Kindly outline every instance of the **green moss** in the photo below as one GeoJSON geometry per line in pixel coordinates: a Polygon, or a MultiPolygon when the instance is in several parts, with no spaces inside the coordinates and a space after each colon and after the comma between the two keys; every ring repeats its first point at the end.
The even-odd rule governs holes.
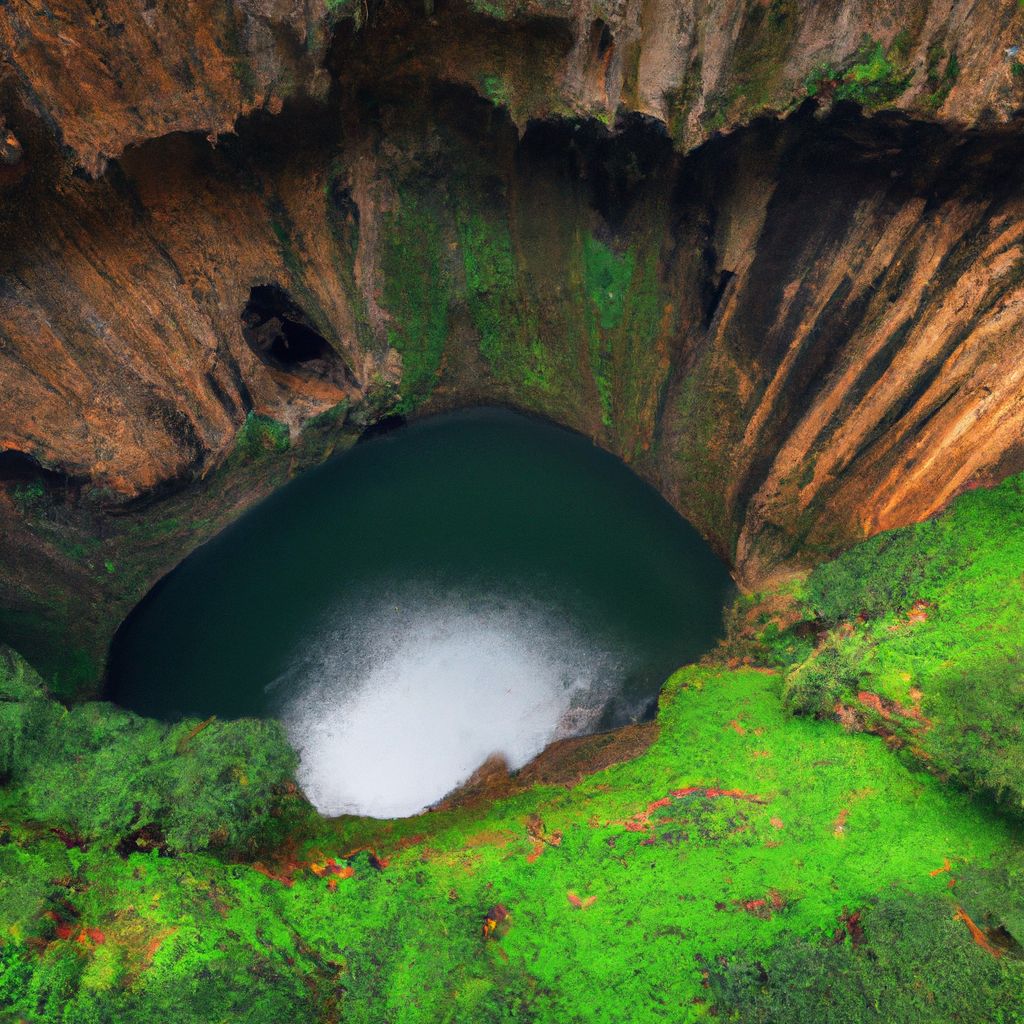
{"type": "MultiPolygon", "coordinates": [[[[887,49],[881,42],[865,36],[851,65],[838,68],[827,62],[818,65],[806,76],[804,84],[808,97],[815,97],[830,90],[836,100],[855,102],[868,109],[877,109],[894,101],[907,89],[913,76],[913,71],[905,66],[914,42],[911,33],[902,30],[887,49]]],[[[954,59],[951,70],[947,65],[947,70],[953,77],[946,90],[952,86],[959,69],[954,59]]]]}
{"type": "Polygon", "coordinates": [[[507,4],[501,0],[470,0],[470,6],[472,10],[498,20],[507,20],[511,18],[515,12],[511,9],[513,5],[507,4]]]}
{"type": "Polygon", "coordinates": [[[99,539],[90,537],[79,540],[63,540],[58,542],[58,546],[71,558],[80,561],[86,560],[100,548],[102,543],[99,539]]]}
{"type": "Polygon", "coordinates": [[[285,451],[290,446],[290,437],[287,425],[268,417],[250,412],[239,431],[235,444],[235,453],[247,459],[254,459],[266,454],[285,451]]]}
{"type": "Polygon", "coordinates": [[[761,663],[776,667],[787,667],[801,663],[812,653],[812,645],[809,639],[796,635],[790,630],[781,629],[776,622],[766,621],[756,637],[761,663]]]}
{"type": "Polygon", "coordinates": [[[388,334],[388,343],[402,354],[401,398],[396,411],[410,412],[429,398],[436,385],[447,338],[450,280],[441,263],[441,229],[437,219],[428,209],[410,198],[405,198],[397,210],[383,217],[383,243],[380,265],[383,276],[383,302],[392,319],[388,334]]]}
{"type": "Polygon", "coordinates": [[[958,79],[960,71],[959,63],[955,51],[948,54],[942,43],[934,43],[928,48],[926,74],[929,92],[924,101],[926,106],[932,109],[940,109],[958,79]]]}
{"type": "Polygon", "coordinates": [[[458,225],[469,307],[480,338],[480,349],[497,378],[518,388],[547,390],[550,386],[550,374],[544,349],[518,283],[518,276],[507,224],[493,217],[474,214],[459,218],[458,225]]]}
{"type": "Polygon", "coordinates": [[[617,253],[590,235],[583,240],[584,280],[587,294],[597,314],[597,324],[603,331],[617,328],[622,322],[627,290],[635,268],[635,257],[631,252],[617,253]]]}
{"type": "Polygon", "coordinates": [[[634,254],[629,251],[619,254],[588,234],[583,240],[582,254],[583,258],[584,286],[589,303],[587,321],[591,370],[598,393],[603,424],[612,426],[613,408],[613,369],[611,333],[622,325],[628,287],[634,273],[636,261],[634,254]]]}
{"type": "Polygon", "coordinates": [[[816,97],[822,92],[824,87],[834,85],[842,76],[832,64],[826,62],[815,67],[807,76],[804,83],[806,94],[810,97],[816,97]]]}
{"type": "Polygon", "coordinates": [[[45,506],[47,499],[44,484],[39,480],[33,480],[26,483],[14,485],[10,493],[15,503],[23,514],[30,514],[37,513],[45,506]]]}
{"type": "Polygon", "coordinates": [[[950,511],[934,520],[874,537],[812,573],[807,585],[806,608],[828,622],[840,624],[809,662],[789,674],[787,697],[798,708],[822,713],[839,699],[856,703],[856,692],[867,690],[911,708],[918,692],[927,729],[919,720],[898,715],[872,717],[897,733],[935,768],[999,800],[1019,814],[1024,812],[1024,635],[1020,625],[1024,618],[1024,477],[1017,476],[992,489],[962,495],[950,511]]]}
{"type": "Polygon", "coordinates": [[[909,57],[911,53],[913,42],[913,36],[908,30],[902,29],[895,37],[889,49],[889,55],[895,60],[899,62],[905,62],[909,57]]]}
{"type": "Polygon", "coordinates": [[[499,74],[483,75],[480,84],[481,93],[496,106],[508,107],[510,103],[510,91],[507,83],[499,74]]]}
{"type": "Polygon", "coordinates": [[[886,50],[882,43],[866,37],[857,55],[856,62],[845,74],[836,89],[835,96],[837,100],[850,100],[870,109],[880,107],[895,100],[908,86],[913,73],[902,70],[900,53],[895,43],[886,50]]]}
{"type": "Polygon", "coordinates": [[[134,524],[131,531],[133,535],[143,540],[153,540],[173,535],[182,529],[184,523],[180,517],[172,516],[152,522],[134,524]]]}

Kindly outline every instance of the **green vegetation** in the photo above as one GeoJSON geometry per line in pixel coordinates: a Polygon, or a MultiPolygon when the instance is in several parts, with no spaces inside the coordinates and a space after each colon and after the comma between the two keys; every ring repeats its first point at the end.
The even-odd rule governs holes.
{"type": "MultiPolygon", "coordinates": [[[[895,889],[854,912],[832,937],[783,936],[768,963],[744,952],[722,964],[709,962],[709,986],[718,1004],[732,1011],[726,1019],[752,1024],[775,1021],[787,1024],[818,1024],[822,1021],[872,1020],[945,1024],[983,1020],[1006,1022],[1021,1020],[1020,1002],[1013,992],[1023,973],[1019,961],[1005,961],[963,944],[964,921],[950,913],[949,900],[933,895],[918,899],[895,889]],[[876,1016],[865,1019],[865,1007],[871,1007],[876,1016]]],[[[966,889],[971,882],[960,878],[958,888],[966,889]]]]}
{"type": "Polygon", "coordinates": [[[46,494],[44,484],[38,479],[22,484],[15,485],[11,491],[12,498],[23,514],[35,513],[45,504],[46,494]]]}
{"type": "Polygon", "coordinates": [[[30,1021],[249,1021],[695,1021],[709,1018],[786,1022],[795,1020],[1016,1021],[1024,966],[1012,952],[997,959],[971,932],[1009,943],[1024,930],[1019,849],[1009,827],[928,775],[910,771],[874,737],[847,733],[838,724],[786,716],[778,700],[779,676],[751,670],[685,668],[665,685],[658,738],[642,756],[589,777],[574,788],[542,787],[492,804],[392,823],[344,819],[332,824],[303,811],[282,780],[293,765],[276,727],[258,723],[156,725],[99,703],[68,712],[44,698],[30,672],[8,659],[0,703],[5,771],[0,839],[0,999],[30,1021]],[[485,915],[499,903],[510,915],[485,939],[485,915]]]}
{"type": "Polygon", "coordinates": [[[171,727],[100,702],[90,702],[68,709],[45,696],[40,678],[19,659],[0,653],[0,779],[5,784],[0,808],[16,807],[27,820],[40,821],[74,839],[74,845],[125,846],[168,853],[216,848],[239,854],[252,852],[278,832],[274,816],[295,766],[295,756],[277,723],[250,721],[228,723],[187,721],[171,727]]]}
{"type": "Polygon", "coordinates": [[[798,5],[793,0],[770,0],[770,2],[749,5],[730,59],[732,84],[727,90],[710,94],[701,121],[707,131],[716,131],[724,127],[731,115],[750,116],[771,107],[780,85],[789,50],[799,23],[798,5]]]}
{"type": "Polygon", "coordinates": [[[441,231],[437,219],[425,208],[407,197],[397,210],[385,216],[381,268],[384,277],[383,302],[392,318],[387,341],[403,355],[403,372],[397,411],[403,413],[411,411],[430,397],[437,382],[448,332],[449,281],[441,266],[441,231]]]}
{"type": "MultiPolygon", "coordinates": [[[[964,495],[935,520],[871,538],[797,582],[737,601],[728,645],[706,665],[679,670],[664,687],[655,740],[643,754],[566,786],[538,786],[509,797],[395,822],[318,818],[289,783],[296,759],[276,724],[258,721],[157,723],[96,701],[67,709],[17,656],[0,652],[0,1013],[34,1024],[248,1021],[456,1022],[669,1021],[807,1022],[1024,1023],[1024,856],[1020,828],[1024,788],[1024,475],[964,495]],[[487,913],[500,904],[508,913],[485,938],[487,913]]],[[[630,350],[622,335],[661,316],[658,284],[645,259],[590,239],[581,244],[588,322],[602,369],[626,359],[635,374],[651,341],[630,350]]],[[[480,216],[458,225],[472,310],[485,355],[506,366],[501,318],[517,289],[508,233],[480,216]]],[[[250,416],[238,441],[247,458],[288,448],[284,425],[250,416]]],[[[679,404],[718,400],[709,383],[730,371],[698,364],[679,404]]],[[[323,438],[335,436],[350,414],[344,404],[324,415],[323,438]]],[[[184,528],[188,518],[168,517],[146,527],[155,539],[184,528]]]]}
{"type": "Polygon", "coordinates": [[[619,254],[588,234],[583,241],[584,286],[589,300],[587,322],[591,368],[598,393],[602,412],[602,421],[607,427],[612,425],[613,388],[612,381],[612,341],[608,334],[622,324],[628,289],[635,270],[635,257],[631,251],[619,254]]]}
{"type": "Polygon", "coordinates": [[[815,97],[819,95],[827,85],[832,85],[840,78],[840,73],[830,63],[823,63],[814,68],[805,79],[805,89],[808,96],[815,97]]]}
{"type": "Polygon", "coordinates": [[[694,103],[701,95],[702,83],[701,79],[702,61],[698,54],[690,63],[679,86],[666,92],[665,99],[667,114],[667,129],[677,149],[686,147],[689,131],[687,124],[687,118],[694,103]]]}
{"type": "Polygon", "coordinates": [[[498,20],[507,20],[513,15],[514,11],[509,8],[515,5],[507,5],[501,0],[471,0],[470,6],[472,10],[498,20]]]}
{"type": "Polygon", "coordinates": [[[481,91],[484,96],[495,105],[509,107],[511,98],[508,85],[501,75],[494,74],[483,76],[481,80],[481,91]]]}
{"type": "Polygon", "coordinates": [[[960,69],[956,52],[948,53],[942,43],[934,43],[928,48],[926,74],[930,93],[925,99],[925,105],[932,109],[937,109],[942,106],[959,77],[960,69]]]}
{"type": "Polygon", "coordinates": [[[235,449],[236,453],[248,459],[253,459],[269,453],[281,452],[288,449],[290,442],[288,426],[269,417],[250,412],[237,435],[235,449]]]}
{"type": "Polygon", "coordinates": [[[898,68],[899,51],[895,43],[887,52],[881,43],[866,38],[857,57],[858,62],[851,67],[836,90],[836,99],[854,101],[867,108],[879,107],[896,99],[906,89],[912,74],[903,72],[898,68]]]}
{"type": "Polygon", "coordinates": [[[460,219],[458,225],[470,311],[480,336],[480,349],[498,379],[527,388],[548,389],[549,378],[544,349],[531,318],[523,313],[525,304],[520,293],[510,235],[506,224],[476,214],[460,219]]]}
{"type": "MultiPolygon", "coordinates": [[[[807,95],[813,97],[822,93],[827,85],[834,88],[834,98],[857,103],[867,109],[876,109],[894,101],[907,89],[914,73],[904,67],[911,41],[908,34],[900,32],[887,50],[881,42],[865,36],[851,66],[840,70],[827,63],[820,65],[811,72],[805,81],[807,95]]],[[[951,74],[958,75],[958,68],[954,63],[951,74]]],[[[952,87],[955,76],[948,86],[952,87]]]]}
{"type": "Polygon", "coordinates": [[[951,510],[932,521],[877,536],[811,573],[803,598],[805,611],[835,626],[813,656],[790,672],[786,686],[786,699],[795,709],[828,715],[837,701],[850,703],[875,726],[894,733],[933,768],[994,797],[1018,813],[1024,812],[1024,515],[1024,477],[1018,475],[992,489],[974,491],[959,498],[951,510]],[[860,692],[877,695],[883,704],[857,699],[860,692]]]}

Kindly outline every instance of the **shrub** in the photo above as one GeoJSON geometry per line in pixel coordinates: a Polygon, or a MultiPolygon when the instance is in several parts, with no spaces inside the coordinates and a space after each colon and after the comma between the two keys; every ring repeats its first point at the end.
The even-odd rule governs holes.
{"type": "Polygon", "coordinates": [[[966,926],[955,918],[953,905],[946,898],[894,891],[860,911],[854,923],[832,935],[812,936],[781,934],[770,955],[755,959],[745,953],[709,965],[708,982],[719,1018],[753,1024],[818,1024],[825,1020],[850,1024],[863,1021],[898,1021],[902,1024],[973,1024],[978,1021],[1018,1022],[1024,1020],[1019,994],[1024,983],[1024,962],[1010,958],[997,959],[974,943],[966,926]]]}
{"type": "Polygon", "coordinates": [[[827,646],[806,660],[787,675],[783,688],[783,705],[792,713],[827,717],[833,713],[836,703],[852,688],[857,688],[858,676],[855,660],[845,649],[832,646],[827,646]]]}
{"type": "Polygon", "coordinates": [[[193,720],[173,725],[145,719],[106,703],[92,702],[68,710],[45,696],[41,680],[17,657],[7,652],[0,659],[0,773],[28,816],[48,823],[86,841],[137,848],[156,845],[169,851],[198,851],[212,846],[235,856],[249,853],[277,836],[282,799],[297,763],[278,722],[254,720],[197,723],[193,720]]]}
{"type": "Polygon", "coordinates": [[[290,444],[289,428],[285,424],[268,417],[250,412],[238,433],[236,440],[236,451],[245,457],[252,459],[268,453],[286,451],[290,444]]]}

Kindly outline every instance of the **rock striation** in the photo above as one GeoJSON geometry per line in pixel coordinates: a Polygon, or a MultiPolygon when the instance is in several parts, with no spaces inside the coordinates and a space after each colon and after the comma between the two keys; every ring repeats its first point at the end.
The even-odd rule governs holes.
{"type": "Polygon", "coordinates": [[[64,678],[69,693],[96,681],[112,630],[148,587],[198,542],[298,468],[351,441],[378,418],[488,400],[535,411],[589,434],[649,478],[752,587],[832,554],[868,534],[930,516],[957,494],[1024,468],[1024,393],[1018,340],[1024,315],[1024,146],[1013,121],[1024,97],[1024,13],[1014,4],[823,2],[472,3],[468,6],[289,3],[44,5],[14,0],[0,15],[0,514],[0,635],[64,678]]]}

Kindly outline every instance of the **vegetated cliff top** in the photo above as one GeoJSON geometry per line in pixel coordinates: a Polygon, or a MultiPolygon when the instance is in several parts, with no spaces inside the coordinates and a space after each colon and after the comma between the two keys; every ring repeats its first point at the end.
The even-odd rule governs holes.
{"type": "Polygon", "coordinates": [[[0,111],[12,123],[28,115],[43,122],[67,149],[74,163],[95,175],[128,146],[173,132],[196,131],[215,137],[231,131],[239,117],[260,109],[276,114],[289,96],[327,97],[334,74],[345,73],[330,57],[341,39],[357,48],[367,35],[382,32],[394,39],[393,60],[381,73],[428,64],[439,77],[472,85],[480,94],[510,109],[518,124],[543,116],[596,116],[610,123],[624,110],[664,121],[682,150],[760,114],[786,112],[807,98],[856,101],[869,109],[892,108],[963,127],[1006,123],[1021,108],[1024,92],[1024,5],[1006,0],[756,0],[628,0],[614,5],[606,0],[466,0],[389,4],[367,0],[191,0],[187,2],[114,0],[99,7],[81,0],[44,4],[36,0],[11,0],[0,13],[0,111]]]}

